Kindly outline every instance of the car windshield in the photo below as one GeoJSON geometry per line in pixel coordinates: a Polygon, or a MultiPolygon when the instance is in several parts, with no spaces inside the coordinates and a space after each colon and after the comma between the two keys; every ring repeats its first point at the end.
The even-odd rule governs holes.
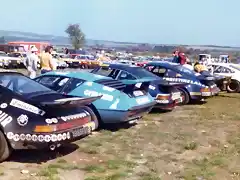
{"type": "Polygon", "coordinates": [[[240,71],[240,65],[229,65],[229,67],[231,67],[235,69],[236,70],[240,71]]]}
{"type": "Polygon", "coordinates": [[[24,96],[28,96],[30,94],[35,93],[33,94],[45,92],[49,92],[53,91],[48,88],[22,75],[14,74],[5,74],[0,76],[0,85],[16,93],[24,96]]]}
{"type": "Polygon", "coordinates": [[[0,57],[1,56],[7,57],[8,55],[5,53],[0,53],[0,57]]]}
{"type": "Polygon", "coordinates": [[[176,65],[176,67],[175,65],[176,69],[180,71],[189,75],[195,75],[195,72],[192,70],[181,65],[176,65]]]}

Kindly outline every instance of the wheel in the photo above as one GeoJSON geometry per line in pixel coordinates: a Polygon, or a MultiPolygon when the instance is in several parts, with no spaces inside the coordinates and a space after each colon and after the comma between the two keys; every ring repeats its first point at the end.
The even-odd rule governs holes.
{"type": "Polygon", "coordinates": [[[227,92],[232,93],[239,93],[240,91],[240,82],[236,80],[230,80],[232,81],[228,84],[227,88],[227,92]]]}
{"type": "Polygon", "coordinates": [[[188,92],[183,88],[178,88],[178,89],[180,92],[182,98],[182,102],[181,105],[184,105],[189,103],[190,101],[190,97],[188,92]]]}
{"type": "Polygon", "coordinates": [[[6,139],[3,133],[2,132],[1,130],[0,132],[0,162],[4,161],[5,160],[10,156],[11,152],[11,148],[10,148],[6,139]]]}

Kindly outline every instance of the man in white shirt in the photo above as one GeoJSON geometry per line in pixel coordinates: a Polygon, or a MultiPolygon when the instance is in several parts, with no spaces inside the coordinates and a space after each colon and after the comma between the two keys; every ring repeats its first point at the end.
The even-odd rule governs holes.
{"type": "Polygon", "coordinates": [[[37,69],[38,59],[39,61],[37,54],[38,50],[35,46],[30,49],[30,53],[27,56],[25,60],[24,64],[26,67],[28,71],[28,76],[32,79],[34,79],[36,77],[37,69]]]}

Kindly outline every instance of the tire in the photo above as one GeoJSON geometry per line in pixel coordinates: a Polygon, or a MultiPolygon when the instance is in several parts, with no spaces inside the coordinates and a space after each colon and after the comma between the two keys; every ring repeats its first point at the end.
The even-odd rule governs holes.
{"type": "Polygon", "coordinates": [[[183,103],[182,101],[181,105],[185,105],[189,103],[190,101],[190,97],[188,92],[186,92],[188,91],[183,88],[178,88],[178,89],[180,92],[183,99],[183,103]]]}
{"type": "Polygon", "coordinates": [[[232,81],[228,84],[227,88],[227,92],[232,93],[239,93],[240,91],[240,82],[236,80],[230,80],[232,81]]]}
{"type": "Polygon", "coordinates": [[[11,148],[10,148],[6,139],[4,135],[0,129],[0,162],[3,162],[4,161],[10,156],[11,152],[11,148]]]}

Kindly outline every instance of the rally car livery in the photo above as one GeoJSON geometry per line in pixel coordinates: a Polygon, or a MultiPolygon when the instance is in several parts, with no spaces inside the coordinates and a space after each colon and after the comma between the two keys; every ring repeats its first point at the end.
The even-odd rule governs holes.
{"type": "Polygon", "coordinates": [[[128,84],[125,84],[120,81],[114,80],[110,78],[86,72],[50,72],[42,75],[36,78],[35,80],[40,83],[46,86],[63,94],[85,97],[102,96],[101,98],[92,103],[92,107],[97,115],[100,123],[117,123],[126,122],[131,123],[135,122],[143,116],[144,114],[149,112],[155,104],[154,99],[148,94],[148,90],[149,82],[141,81],[135,81],[128,84]]]}
{"type": "Polygon", "coordinates": [[[93,111],[86,105],[101,97],[83,98],[75,97],[61,94],[54,91],[28,78],[21,74],[13,72],[0,72],[0,90],[1,94],[0,105],[0,161],[3,161],[9,157],[12,149],[36,149],[49,148],[53,150],[63,144],[69,142],[74,141],[77,139],[90,133],[98,127],[97,119],[93,111]]]}
{"type": "Polygon", "coordinates": [[[205,98],[210,97],[219,93],[220,90],[215,83],[215,78],[212,76],[207,77],[193,71],[179,64],[169,62],[159,61],[154,61],[156,62],[151,62],[147,64],[144,68],[156,75],[170,82],[175,83],[189,83],[183,87],[178,88],[180,91],[183,98],[184,104],[186,104],[190,102],[190,100],[201,100],[205,98]]]}
{"type": "Polygon", "coordinates": [[[146,79],[151,82],[149,86],[149,92],[151,96],[155,98],[157,103],[154,107],[164,110],[172,110],[175,106],[177,103],[181,103],[182,101],[180,94],[176,87],[183,85],[185,85],[180,83],[173,85],[170,83],[155,75],[140,67],[132,65],[120,64],[104,64],[99,67],[91,71],[91,73],[108,76],[116,80],[119,80],[125,83],[129,82],[130,81],[138,79],[138,80],[142,80],[146,79]]]}

